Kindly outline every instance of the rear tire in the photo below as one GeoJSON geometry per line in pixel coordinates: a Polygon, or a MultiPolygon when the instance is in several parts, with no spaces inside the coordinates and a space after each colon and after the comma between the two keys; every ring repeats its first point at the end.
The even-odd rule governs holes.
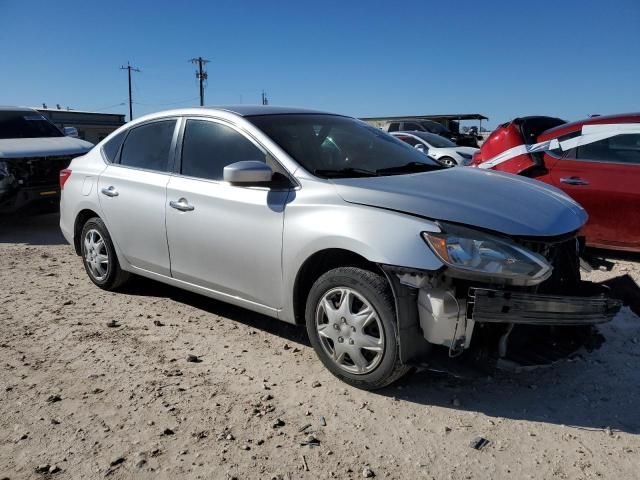
{"type": "Polygon", "coordinates": [[[115,290],[122,286],[130,277],[130,273],[121,269],[113,244],[108,231],[103,221],[98,217],[93,217],[86,221],[82,229],[80,241],[81,255],[85,269],[92,282],[102,289],[110,291],[115,290]]]}
{"type": "Polygon", "coordinates": [[[445,156],[446,157],[442,157],[438,160],[441,162],[447,167],[449,168],[457,166],[457,162],[451,157],[445,156]]]}
{"type": "Polygon", "coordinates": [[[410,368],[400,363],[394,300],[387,281],[379,274],[356,267],[340,267],[323,274],[313,285],[308,295],[305,313],[306,325],[311,344],[325,367],[339,379],[355,387],[367,390],[373,390],[385,387],[405,375],[410,368]]]}

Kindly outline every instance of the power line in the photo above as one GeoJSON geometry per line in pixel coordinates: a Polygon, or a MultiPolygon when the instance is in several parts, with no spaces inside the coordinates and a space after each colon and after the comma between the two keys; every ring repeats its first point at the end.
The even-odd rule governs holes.
{"type": "Polygon", "coordinates": [[[196,72],[196,77],[199,81],[200,106],[204,106],[204,81],[208,79],[208,74],[203,68],[205,64],[210,62],[210,60],[204,59],[201,57],[196,58],[191,58],[190,62],[198,65],[198,69],[196,72]]]}
{"type": "Polygon", "coordinates": [[[124,65],[119,69],[123,70],[127,70],[128,72],[128,81],[129,103],[129,111],[130,121],[133,120],[132,107],[133,102],[132,99],[132,88],[131,73],[132,71],[136,72],[140,72],[139,68],[132,67],[128,61],[126,68],[124,65]]]}

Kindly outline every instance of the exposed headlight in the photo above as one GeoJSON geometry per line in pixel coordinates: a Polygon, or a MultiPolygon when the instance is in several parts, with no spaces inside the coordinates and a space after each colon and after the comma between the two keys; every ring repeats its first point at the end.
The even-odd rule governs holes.
{"type": "Polygon", "coordinates": [[[465,159],[472,159],[472,155],[464,152],[456,151],[457,154],[461,157],[465,159]]]}
{"type": "Polygon", "coordinates": [[[444,263],[451,268],[451,275],[466,278],[480,278],[486,280],[501,280],[513,285],[535,285],[541,283],[551,275],[552,267],[542,256],[528,250],[508,240],[470,229],[453,225],[443,225],[444,233],[423,232],[422,236],[431,248],[444,263]]]}

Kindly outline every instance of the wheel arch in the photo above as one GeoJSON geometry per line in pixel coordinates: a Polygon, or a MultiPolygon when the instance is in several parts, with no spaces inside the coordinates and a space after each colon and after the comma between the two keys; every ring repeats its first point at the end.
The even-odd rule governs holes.
{"type": "Polygon", "coordinates": [[[85,208],[79,212],[76,216],[74,223],[73,236],[73,242],[74,248],[77,254],[81,256],[81,250],[80,239],[83,226],[90,218],[96,217],[101,218],[100,215],[93,210],[88,208],[85,208]]]}
{"type": "Polygon", "coordinates": [[[293,308],[294,320],[296,324],[305,324],[304,314],[308,294],[314,282],[322,275],[328,271],[339,267],[354,266],[375,272],[386,278],[385,274],[378,264],[369,260],[361,255],[353,251],[341,248],[327,248],[316,252],[311,255],[303,262],[296,275],[293,290],[293,308]]]}

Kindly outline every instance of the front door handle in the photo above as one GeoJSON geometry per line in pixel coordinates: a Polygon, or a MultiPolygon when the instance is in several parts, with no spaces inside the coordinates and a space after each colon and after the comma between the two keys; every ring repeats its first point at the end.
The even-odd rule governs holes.
{"type": "Polygon", "coordinates": [[[567,184],[574,185],[589,185],[589,182],[578,177],[573,176],[573,177],[560,178],[560,182],[567,184]]]}
{"type": "Polygon", "coordinates": [[[187,200],[185,198],[181,198],[177,201],[170,201],[169,203],[171,207],[180,211],[192,211],[196,208],[193,205],[189,204],[187,200]]]}
{"type": "Polygon", "coordinates": [[[102,193],[107,196],[111,197],[115,197],[119,195],[118,191],[117,190],[114,186],[108,186],[110,187],[102,188],[101,191],[102,193]]]}

